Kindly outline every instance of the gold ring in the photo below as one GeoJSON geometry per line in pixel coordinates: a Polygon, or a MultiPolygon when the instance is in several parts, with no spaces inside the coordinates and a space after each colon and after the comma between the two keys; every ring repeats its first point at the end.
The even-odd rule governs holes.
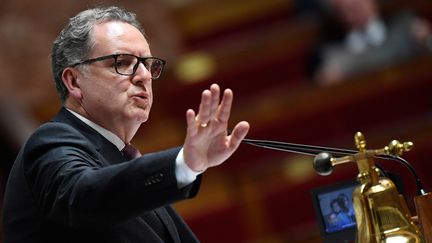
{"type": "MultiPolygon", "coordinates": [[[[204,128],[207,127],[208,123],[200,123],[200,127],[204,128]]],[[[198,122],[198,116],[196,116],[195,119],[196,122],[198,122]]]]}

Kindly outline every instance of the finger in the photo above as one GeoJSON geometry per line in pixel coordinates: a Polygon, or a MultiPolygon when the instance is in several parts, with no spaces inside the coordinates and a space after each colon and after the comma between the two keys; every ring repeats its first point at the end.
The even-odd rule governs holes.
{"type": "Polygon", "coordinates": [[[196,122],[197,122],[200,124],[207,124],[210,118],[211,102],[211,91],[207,90],[204,90],[202,93],[201,98],[201,102],[200,104],[198,113],[196,118],[196,122]]]}
{"type": "Polygon", "coordinates": [[[231,111],[232,104],[233,98],[233,93],[230,89],[226,89],[224,92],[224,94],[218,111],[217,118],[220,122],[225,123],[227,123],[229,119],[231,111]]]}
{"type": "Polygon", "coordinates": [[[230,136],[229,146],[230,148],[235,150],[240,144],[241,142],[246,136],[250,128],[249,122],[243,121],[237,124],[233,130],[230,136]]]}
{"type": "Polygon", "coordinates": [[[186,112],[187,129],[187,133],[192,136],[194,136],[197,132],[198,129],[197,128],[195,118],[195,114],[194,110],[190,109],[186,112]]]}
{"type": "Polygon", "coordinates": [[[217,110],[219,105],[220,99],[220,89],[219,85],[215,84],[212,84],[210,88],[211,96],[210,116],[210,120],[215,118],[217,114],[217,110]]]}

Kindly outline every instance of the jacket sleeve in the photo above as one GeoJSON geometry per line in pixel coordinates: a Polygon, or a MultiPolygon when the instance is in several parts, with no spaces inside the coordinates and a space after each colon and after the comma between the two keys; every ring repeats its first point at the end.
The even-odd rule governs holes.
{"type": "Polygon", "coordinates": [[[175,161],[179,148],[172,149],[156,153],[151,153],[130,161],[110,165],[90,141],[71,126],[59,123],[50,123],[39,128],[25,146],[22,157],[24,174],[28,186],[36,200],[41,212],[47,219],[74,227],[88,227],[112,225],[132,217],[137,216],[144,211],[152,209],[194,196],[198,191],[200,179],[188,186],[178,189],[175,174],[175,161]]]}

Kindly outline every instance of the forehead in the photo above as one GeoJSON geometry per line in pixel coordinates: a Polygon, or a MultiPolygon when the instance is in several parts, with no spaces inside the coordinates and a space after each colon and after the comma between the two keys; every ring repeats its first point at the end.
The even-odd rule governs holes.
{"type": "Polygon", "coordinates": [[[98,55],[105,55],[117,53],[129,53],[137,55],[142,56],[150,55],[150,50],[149,45],[143,34],[135,27],[127,23],[116,21],[112,21],[110,22],[106,22],[95,25],[92,31],[92,39],[94,42],[93,54],[98,55]]]}

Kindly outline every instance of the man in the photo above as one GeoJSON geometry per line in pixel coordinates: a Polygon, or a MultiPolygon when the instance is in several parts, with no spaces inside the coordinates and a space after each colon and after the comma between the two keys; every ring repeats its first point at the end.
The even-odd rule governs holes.
{"type": "Polygon", "coordinates": [[[196,237],[169,204],[196,195],[200,181],[199,175],[207,169],[222,163],[232,155],[248,132],[249,126],[248,122],[239,122],[229,136],[226,131],[233,97],[231,90],[225,90],[220,102],[220,87],[215,84],[203,92],[197,115],[192,109],[186,111],[187,132],[183,147],[141,156],[135,151],[135,156],[130,153],[130,142],[142,123],[148,119],[153,97],[152,90],[152,81],[160,76],[165,62],[158,58],[153,57],[142,28],[133,14],[116,7],[109,7],[86,10],[73,17],[54,42],[52,53],[52,67],[57,89],[64,106],[52,122],[41,125],[22,148],[15,162],[7,184],[4,206],[4,224],[5,242],[81,242],[197,242],[196,237]]]}
{"type": "Polygon", "coordinates": [[[404,11],[395,12],[390,15],[382,13],[377,0],[329,0],[325,1],[329,14],[336,22],[328,25],[338,31],[327,31],[327,37],[320,45],[311,63],[315,62],[311,69],[317,84],[325,86],[337,84],[349,78],[359,74],[378,70],[390,66],[402,63],[420,55],[426,51],[431,50],[428,46],[431,38],[429,23],[415,14],[404,11]]]}

